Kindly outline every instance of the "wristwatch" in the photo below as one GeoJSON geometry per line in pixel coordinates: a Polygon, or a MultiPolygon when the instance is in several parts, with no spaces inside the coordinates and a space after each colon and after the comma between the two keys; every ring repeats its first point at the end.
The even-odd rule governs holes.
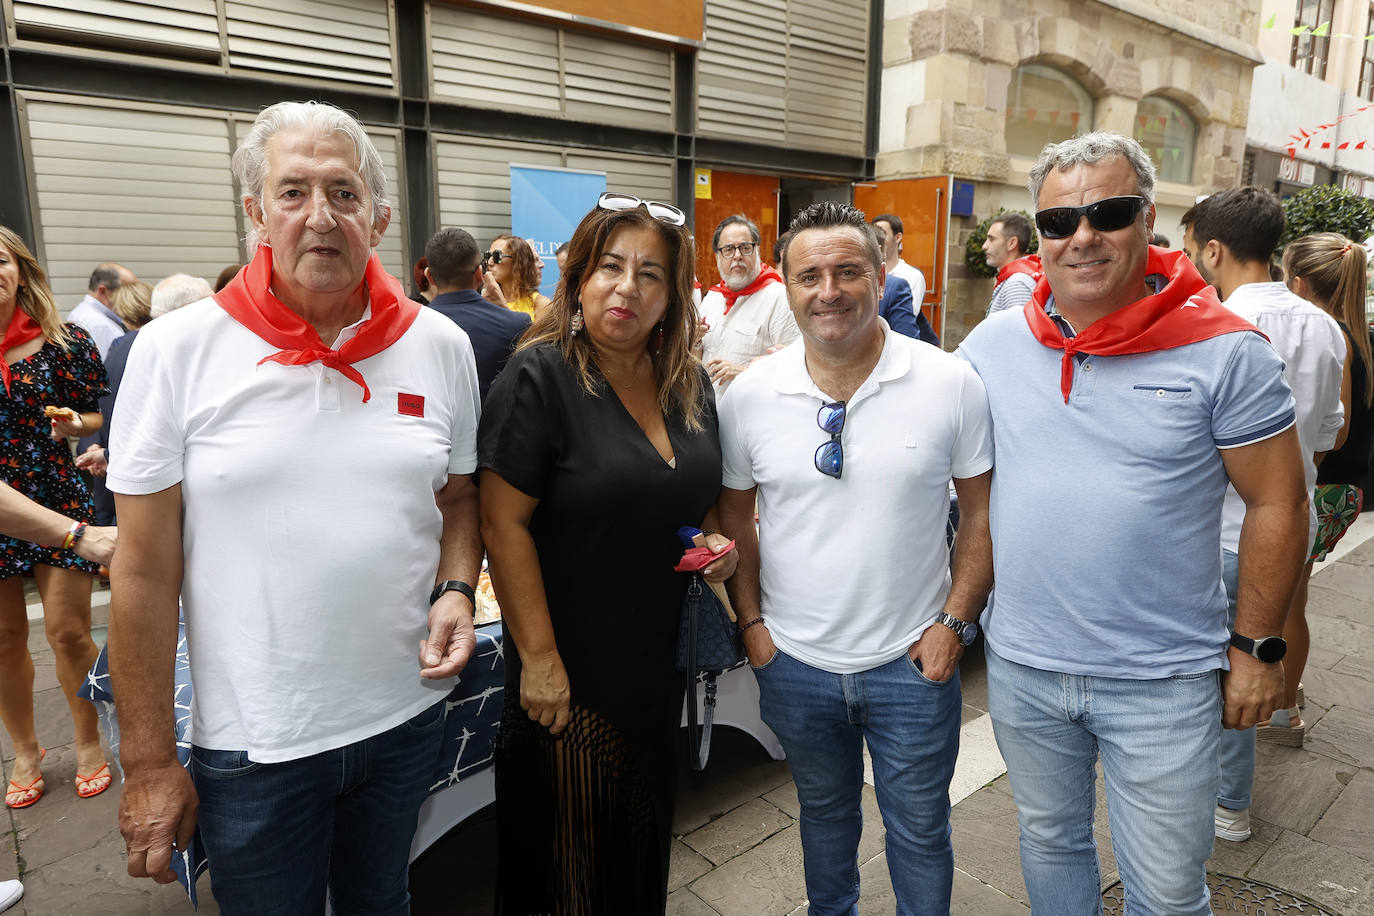
{"type": "Polygon", "coordinates": [[[460,580],[447,580],[436,584],[430,595],[430,605],[432,606],[441,596],[450,591],[457,591],[465,595],[475,609],[476,605],[476,598],[474,588],[467,583],[460,580]]]}
{"type": "Polygon", "coordinates": [[[1276,636],[1263,637],[1257,640],[1233,632],[1230,640],[1230,644],[1264,663],[1277,663],[1285,657],[1287,649],[1286,641],[1282,637],[1276,636]]]}
{"type": "Polygon", "coordinates": [[[942,611],[936,618],[936,622],[949,628],[958,636],[962,645],[966,647],[972,644],[978,635],[978,627],[976,623],[959,619],[942,611]]]}

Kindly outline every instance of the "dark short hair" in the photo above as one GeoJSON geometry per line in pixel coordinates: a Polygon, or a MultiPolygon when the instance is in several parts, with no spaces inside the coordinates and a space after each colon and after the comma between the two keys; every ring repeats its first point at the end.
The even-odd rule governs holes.
{"type": "Polygon", "coordinates": [[[470,287],[481,258],[481,253],[475,239],[465,230],[458,228],[443,228],[434,234],[426,244],[425,253],[430,273],[436,286],[448,289],[470,287]]]}
{"type": "Polygon", "coordinates": [[[95,292],[103,284],[111,293],[119,288],[122,282],[117,263],[108,262],[100,265],[94,270],[90,276],[88,287],[88,292],[95,292]]]}
{"type": "Polygon", "coordinates": [[[991,220],[989,226],[1000,223],[1003,227],[1003,231],[1007,236],[1016,238],[1018,242],[1018,254],[1023,256],[1028,253],[1032,235],[1032,228],[1029,219],[1021,214],[1013,212],[1000,213],[991,220]]]}
{"type": "Polygon", "coordinates": [[[1200,247],[1215,239],[1227,247],[1233,256],[1242,261],[1269,263],[1285,229],[1285,219],[1279,199],[1270,191],[1252,185],[1216,193],[1195,204],[1184,215],[1180,223],[1191,233],[1195,245],[1200,247]]]}
{"type": "Polygon", "coordinates": [[[886,222],[890,225],[894,233],[899,234],[904,234],[904,229],[902,220],[898,216],[891,214],[881,214],[872,218],[871,223],[886,222]]]}
{"type": "Polygon", "coordinates": [[[867,221],[863,212],[853,206],[832,201],[821,201],[805,208],[793,219],[787,234],[788,240],[783,249],[782,256],[784,265],[790,245],[803,230],[846,228],[855,230],[860,236],[876,273],[884,263],[881,249],[873,226],[867,221]]]}
{"type": "Polygon", "coordinates": [[[750,231],[751,237],[755,245],[759,244],[761,237],[759,229],[755,223],[743,214],[734,214],[722,220],[715,229],[712,238],[712,253],[718,249],[720,237],[724,229],[733,224],[745,225],[750,231]]]}
{"type": "Polygon", "coordinates": [[[772,263],[779,266],[787,243],[791,236],[791,231],[780,234],[775,242],[772,253],[772,263]]]}
{"type": "Polygon", "coordinates": [[[1161,233],[1155,232],[1150,244],[1158,247],[1167,248],[1171,248],[1171,242],[1169,238],[1161,233]]]}

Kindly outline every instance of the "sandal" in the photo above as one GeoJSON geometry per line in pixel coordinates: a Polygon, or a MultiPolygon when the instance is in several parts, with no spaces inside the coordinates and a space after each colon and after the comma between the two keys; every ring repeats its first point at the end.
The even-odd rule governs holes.
{"type": "Polygon", "coordinates": [[[107,790],[112,782],[108,761],[90,775],[84,775],[77,773],[75,777],[75,783],[78,796],[84,799],[92,798],[101,794],[107,790]],[[91,783],[102,779],[106,780],[103,784],[91,789],[91,783]]]}
{"type": "Polygon", "coordinates": [[[1258,742],[1290,747],[1303,747],[1305,724],[1300,718],[1298,706],[1287,709],[1274,710],[1268,723],[1261,723],[1256,729],[1256,738],[1258,742]]]}
{"type": "MultiPolygon", "coordinates": [[[[41,772],[29,785],[22,785],[10,779],[5,795],[5,803],[8,808],[15,809],[23,809],[33,805],[42,798],[45,790],[44,778],[41,772]],[[30,798],[24,798],[31,792],[37,792],[30,798]]],[[[46,749],[40,749],[40,765],[46,754],[46,749]]]]}

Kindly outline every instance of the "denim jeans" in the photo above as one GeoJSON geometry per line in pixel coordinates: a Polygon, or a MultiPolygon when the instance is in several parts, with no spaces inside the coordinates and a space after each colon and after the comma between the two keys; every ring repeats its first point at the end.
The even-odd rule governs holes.
{"type": "Polygon", "coordinates": [[[799,798],[806,885],[812,916],[847,916],[858,913],[859,881],[857,854],[862,829],[861,796],[863,784],[862,742],[867,741],[872,760],[876,794],[886,831],[886,856],[900,916],[949,913],[953,872],[948,793],[958,749],[961,697],[957,672],[948,682],[936,683],[926,679],[905,654],[892,662],[855,674],[836,674],[817,669],[780,652],[755,672],[759,684],[761,719],[776,733],[786,753],[799,798]]]}
{"type": "Polygon", "coordinates": [[[403,915],[409,913],[408,859],[419,810],[433,778],[443,738],[445,704],[442,700],[399,726],[354,744],[285,763],[263,764],[251,761],[246,752],[192,748],[191,769],[200,802],[198,824],[208,857],[214,897],[222,913],[250,916],[323,914],[327,886],[335,914],[403,915]]]}
{"type": "MultiPolygon", "coordinates": [[[[1234,810],[1248,809],[1251,805],[1256,753],[1256,732],[1253,727],[1245,730],[1223,729],[1219,752],[1221,780],[1217,803],[1234,810]]],[[[1228,601],[1228,629],[1234,631],[1238,582],[1238,555],[1223,548],[1223,579],[1228,601]]]]}
{"type": "Polygon", "coordinates": [[[987,649],[990,712],[998,745],[1006,764],[1019,814],[1022,872],[1036,916],[1086,916],[1101,913],[1100,874],[1094,837],[1095,763],[1100,754],[1106,787],[1112,845],[1125,890],[1125,910],[1135,916],[1188,916],[1211,913],[1204,866],[1213,844],[1213,812],[1218,784],[1217,754],[1221,727],[1221,693],[1217,670],[1153,680],[1135,680],[1062,674],[1021,666],[987,649]]]}

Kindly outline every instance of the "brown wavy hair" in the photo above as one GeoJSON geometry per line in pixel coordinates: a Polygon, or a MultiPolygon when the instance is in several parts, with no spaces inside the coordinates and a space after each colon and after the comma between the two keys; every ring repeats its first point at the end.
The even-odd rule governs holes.
{"type": "Polygon", "coordinates": [[[20,288],[16,292],[16,304],[39,324],[48,339],[64,349],[69,349],[70,337],[60,316],[44,270],[21,237],[8,227],[0,226],[0,245],[9,251],[18,266],[20,288]]]}
{"type": "Polygon", "coordinates": [[[654,219],[643,207],[616,211],[593,209],[585,216],[570,239],[566,267],[559,280],[552,303],[539,311],[521,341],[520,350],[547,343],[557,346],[587,392],[600,397],[600,389],[594,372],[595,348],[586,332],[573,336],[570,323],[573,315],[580,307],[580,291],[615,230],[628,227],[653,229],[662,237],[668,250],[668,304],[662,320],[663,346],[655,348],[652,332],[645,348],[651,358],[661,411],[666,415],[679,414],[691,431],[700,431],[705,393],[700,364],[691,347],[698,318],[692,294],[694,271],[692,242],[686,230],[654,219]]]}
{"type": "Polygon", "coordinates": [[[516,289],[503,291],[510,302],[538,292],[539,276],[536,266],[536,256],[531,245],[523,238],[508,234],[502,234],[495,237],[491,242],[506,240],[510,242],[505,256],[512,260],[512,272],[516,289]]]}
{"type": "Polygon", "coordinates": [[[1368,253],[1362,245],[1334,232],[1325,232],[1305,236],[1290,242],[1284,250],[1283,265],[1289,279],[1300,277],[1307,283],[1314,297],[1314,303],[1343,323],[1366,368],[1364,402],[1368,406],[1374,398],[1374,367],[1371,363],[1371,352],[1365,306],[1365,297],[1368,253]]]}

